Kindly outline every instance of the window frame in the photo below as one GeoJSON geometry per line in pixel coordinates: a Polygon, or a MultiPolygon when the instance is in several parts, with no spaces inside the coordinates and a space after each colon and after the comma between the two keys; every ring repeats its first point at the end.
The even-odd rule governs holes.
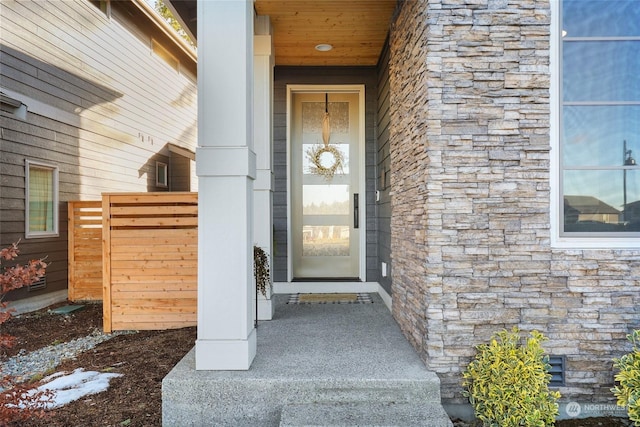
{"type": "Polygon", "coordinates": [[[25,159],[25,228],[24,233],[26,239],[57,237],[59,236],[59,168],[54,165],[42,162],[25,159]],[[53,229],[44,231],[30,231],[30,176],[32,167],[40,169],[48,170],[52,172],[53,186],[52,190],[53,216],[53,229]]]}
{"type": "Polygon", "coordinates": [[[562,161],[562,110],[563,106],[562,89],[562,0],[551,0],[550,56],[550,134],[551,138],[550,175],[550,241],[552,247],[578,249],[631,249],[640,248],[640,233],[607,233],[599,232],[567,234],[562,232],[564,198],[562,177],[564,171],[562,161]]]}
{"type": "Polygon", "coordinates": [[[89,2],[99,10],[107,19],[111,19],[111,0],[89,0],[89,2]]]}
{"type": "Polygon", "coordinates": [[[169,184],[168,169],[168,164],[160,161],[156,161],[156,169],[155,167],[156,175],[156,186],[163,188],[168,188],[169,184]],[[165,180],[161,180],[161,170],[163,170],[162,176],[163,175],[165,180]]]}

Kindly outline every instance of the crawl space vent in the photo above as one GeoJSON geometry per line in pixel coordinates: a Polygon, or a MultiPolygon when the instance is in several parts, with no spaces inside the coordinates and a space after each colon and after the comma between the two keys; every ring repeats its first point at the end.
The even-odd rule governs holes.
{"type": "Polygon", "coordinates": [[[40,290],[46,288],[47,285],[46,280],[46,276],[43,276],[35,282],[28,286],[28,292],[30,292],[40,290]]]}
{"type": "Polygon", "coordinates": [[[565,356],[549,356],[549,363],[550,367],[549,374],[551,374],[551,379],[548,386],[556,387],[565,385],[565,371],[566,361],[565,356]]]}

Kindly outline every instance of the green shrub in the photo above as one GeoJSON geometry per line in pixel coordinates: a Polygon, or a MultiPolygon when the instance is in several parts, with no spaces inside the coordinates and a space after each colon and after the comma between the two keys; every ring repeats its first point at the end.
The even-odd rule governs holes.
{"type": "Polygon", "coordinates": [[[628,340],[632,343],[633,347],[632,352],[622,356],[618,359],[614,359],[614,367],[620,371],[614,378],[619,384],[611,389],[617,399],[618,406],[626,406],[630,420],[634,422],[635,426],[640,426],[640,330],[636,330],[627,336],[628,340]]]}
{"type": "Polygon", "coordinates": [[[464,394],[474,408],[476,417],[487,427],[513,427],[517,426],[536,427],[553,426],[558,412],[557,400],[560,396],[559,392],[549,391],[548,386],[551,376],[548,372],[550,367],[541,344],[546,338],[540,333],[536,331],[531,332],[529,337],[523,345],[518,330],[515,326],[511,332],[504,330],[495,334],[490,343],[477,346],[478,354],[463,373],[464,394]]]}

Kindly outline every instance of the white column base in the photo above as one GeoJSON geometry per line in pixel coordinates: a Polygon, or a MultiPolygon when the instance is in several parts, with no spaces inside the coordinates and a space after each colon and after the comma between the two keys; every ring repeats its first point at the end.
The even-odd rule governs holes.
{"type": "Polygon", "coordinates": [[[256,336],[256,330],[252,329],[246,340],[196,340],[195,348],[196,356],[196,370],[248,370],[256,354],[257,343],[256,336]]]}
{"type": "Polygon", "coordinates": [[[258,320],[262,321],[263,320],[272,320],[275,312],[275,306],[273,303],[272,299],[267,299],[260,294],[257,301],[258,307],[258,320]]]}

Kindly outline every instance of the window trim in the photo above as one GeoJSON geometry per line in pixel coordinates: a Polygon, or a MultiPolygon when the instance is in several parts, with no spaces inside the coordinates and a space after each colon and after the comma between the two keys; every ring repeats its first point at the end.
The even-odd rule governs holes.
{"type": "Polygon", "coordinates": [[[561,118],[562,100],[561,75],[562,71],[561,56],[562,33],[561,8],[561,0],[551,0],[550,57],[550,127],[551,145],[550,168],[550,239],[551,247],[556,248],[585,249],[635,249],[640,248],[640,240],[635,236],[619,237],[598,233],[591,236],[561,236],[562,206],[561,200],[562,196],[561,186],[562,182],[561,175],[561,118]]]}
{"type": "Polygon", "coordinates": [[[42,162],[25,159],[25,228],[24,233],[26,239],[40,238],[57,237],[59,236],[59,170],[57,166],[42,162]],[[53,230],[49,231],[30,231],[30,194],[29,189],[30,185],[30,171],[31,167],[50,170],[53,174],[53,230]]]}
{"type": "Polygon", "coordinates": [[[167,188],[169,180],[168,175],[168,167],[167,163],[156,161],[156,186],[158,187],[167,188]],[[163,173],[164,179],[162,182],[160,179],[160,170],[161,170],[165,171],[163,173]]]}
{"type": "Polygon", "coordinates": [[[90,3],[98,9],[107,19],[111,19],[111,0],[90,0],[90,3]]]}

